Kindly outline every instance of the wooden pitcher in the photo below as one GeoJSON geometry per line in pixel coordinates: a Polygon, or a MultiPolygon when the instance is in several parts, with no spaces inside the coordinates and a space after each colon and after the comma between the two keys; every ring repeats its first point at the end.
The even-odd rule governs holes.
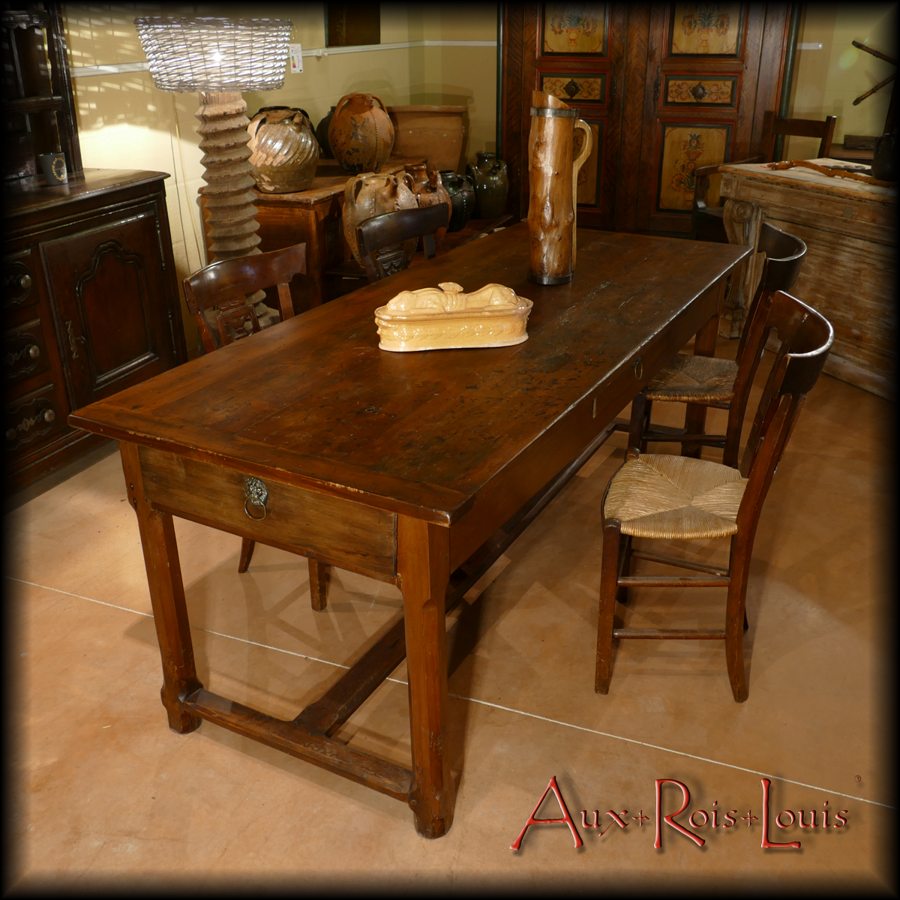
{"type": "Polygon", "coordinates": [[[571,281],[574,273],[576,253],[577,174],[592,150],[592,133],[586,122],[578,117],[578,111],[551,95],[536,91],[533,95],[532,118],[528,149],[530,192],[528,219],[530,239],[530,279],[541,284],[561,284],[571,281]],[[575,129],[583,131],[584,140],[578,157],[574,159],[575,129]]]}

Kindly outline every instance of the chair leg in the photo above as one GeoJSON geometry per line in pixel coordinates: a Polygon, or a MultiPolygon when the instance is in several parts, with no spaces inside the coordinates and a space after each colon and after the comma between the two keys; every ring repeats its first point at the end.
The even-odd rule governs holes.
{"type": "Polygon", "coordinates": [[[744,660],[744,635],[748,625],[746,614],[746,592],[749,567],[749,549],[742,561],[733,559],[731,577],[728,588],[725,629],[726,663],[734,700],[739,703],[745,701],[749,693],[744,660]]]}
{"type": "Polygon", "coordinates": [[[614,614],[618,589],[618,576],[621,551],[620,545],[621,537],[618,522],[613,521],[605,525],[603,532],[603,543],[601,559],[601,571],[596,655],[595,692],[603,694],[608,693],[612,670],[614,614]]]}
{"type": "MultiPolygon", "coordinates": [[[[327,604],[327,590],[331,567],[327,564],[318,562],[317,560],[309,559],[308,564],[311,599],[311,605],[314,610],[321,611],[325,609],[327,604]]],[[[247,571],[252,558],[256,543],[251,539],[243,538],[238,570],[240,574],[247,571]]]]}
{"type": "Polygon", "coordinates": [[[238,570],[239,574],[247,571],[255,548],[255,541],[251,539],[243,538],[241,548],[238,570]]]}
{"type": "Polygon", "coordinates": [[[632,400],[629,427],[628,447],[639,450],[643,454],[647,448],[646,433],[649,427],[652,409],[652,403],[643,392],[639,392],[632,400]]]}
{"type": "Polygon", "coordinates": [[[308,564],[309,578],[312,608],[317,611],[325,610],[327,603],[327,589],[330,573],[329,565],[310,558],[308,564]]]}
{"type": "MultiPolygon", "coordinates": [[[[619,536],[619,551],[617,567],[617,576],[620,577],[631,574],[633,539],[630,535],[619,536]]],[[[617,601],[623,605],[627,605],[629,599],[628,588],[623,586],[617,585],[616,596],[617,601]]]]}

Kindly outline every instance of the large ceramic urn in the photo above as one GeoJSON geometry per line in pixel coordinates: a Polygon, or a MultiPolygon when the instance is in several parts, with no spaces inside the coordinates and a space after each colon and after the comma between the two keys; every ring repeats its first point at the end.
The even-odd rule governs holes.
{"type": "MultiPolygon", "coordinates": [[[[345,186],[342,217],[344,236],[354,258],[362,265],[362,260],[356,237],[356,229],[360,222],[376,215],[401,209],[415,208],[419,205],[413,189],[412,177],[406,172],[397,175],[368,172],[359,174],[348,180],[345,186]]],[[[414,245],[411,252],[415,251],[414,245]]]]}
{"type": "Polygon", "coordinates": [[[368,172],[377,172],[382,164],[390,157],[394,143],[394,126],[382,101],[376,95],[365,93],[354,93],[343,96],[336,106],[328,128],[328,142],[333,156],[346,171],[355,173],[368,172]]]}
{"type": "Polygon", "coordinates": [[[312,125],[306,112],[301,109],[279,106],[263,107],[252,117],[247,128],[249,135],[248,145],[251,152],[249,161],[259,190],[270,193],[283,193],[305,190],[312,184],[320,154],[320,150],[312,125]]]}

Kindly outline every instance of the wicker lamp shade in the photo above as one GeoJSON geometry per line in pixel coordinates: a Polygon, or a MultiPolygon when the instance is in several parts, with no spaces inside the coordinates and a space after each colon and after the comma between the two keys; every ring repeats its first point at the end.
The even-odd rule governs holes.
{"type": "Polygon", "coordinates": [[[200,107],[196,113],[204,173],[204,226],[209,262],[260,252],[254,189],[255,181],[249,159],[246,105],[240,93],[245,90],[269,90],[283,86],[292,22],[287,19],[160,16],[134,19],[155,87],[168,92],[200,92],[200,107]]]}
{"type": "Polygon", "coordinates": [[[177,92],[206,91],[218,92],[274,89],[283,86],[292,20],[274,19],[160,16],[135,18],[135,23],[155,86],[160,90],[177,92]]]}

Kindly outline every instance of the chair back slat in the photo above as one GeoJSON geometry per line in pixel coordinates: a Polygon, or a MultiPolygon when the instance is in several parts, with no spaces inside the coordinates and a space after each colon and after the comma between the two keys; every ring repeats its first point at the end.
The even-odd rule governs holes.
{"type": "Polygon", "coordinates": [[[773,295],[779,291],[789,291],[795,282],[807,252],[807,246],[801,239],[764,221],[760,227],[757,248],[764,256],[760,279],[740,336],[736,357],[738,368],[727,418],[723,459],[728,465],[737,466],[739,462],[741,437],[744,430],[744,422],[751,391],[767,344],[769,309],[773,295]]]}
{"type": "Polygon", "coordinates": [[[740,471],[749,479],[744,499],[749,507],[760,504],[783,453],[804,399],[819,378],[833,342],[834,334],[832,325],[824,316],[797,298],[783,291],[778,291],[772,295],[767,307],[763,343],[776,343],[774,359],[764,385],[744,450],[740,471]]]}
{"type": "Polygon", "coordinates": [[[260,325],[251,300],[266,290],[275,288],[282,320],[292,317],[294,313],[291,285],[307,275],[306,243],[299,243],[282,249],[215,261],[186,277],[183,282],[186,303],[197,325],[204,351],[209,352],[259,330],[260,325]]]}
{"type": "Polygon", "coordinates": [[[357,241],[367,276],[370,281],[377,281],[407,267],[410,263],[421,239],[425,255],[428,259],[436,254],[436,235],[448,226],[451,210],[447,204],[442,203],[430,206],[398,210],[377,215],[362,221],[357,228],[357,241]]]}
{"type": "Polygon", "coordinates": [[[833,115],[827,116],[823,119],[811,119],[779,117],[772,111],[767,111],[764,117],[762,151],[766,158],[765,161],[774,162],[776,154],[781,155],[782,148],[779,144],[779,139],[790,136],[819,138],[820,140],[816,158],[826,158],[830,156],[836,125],[837,117],[833,115]]]}

